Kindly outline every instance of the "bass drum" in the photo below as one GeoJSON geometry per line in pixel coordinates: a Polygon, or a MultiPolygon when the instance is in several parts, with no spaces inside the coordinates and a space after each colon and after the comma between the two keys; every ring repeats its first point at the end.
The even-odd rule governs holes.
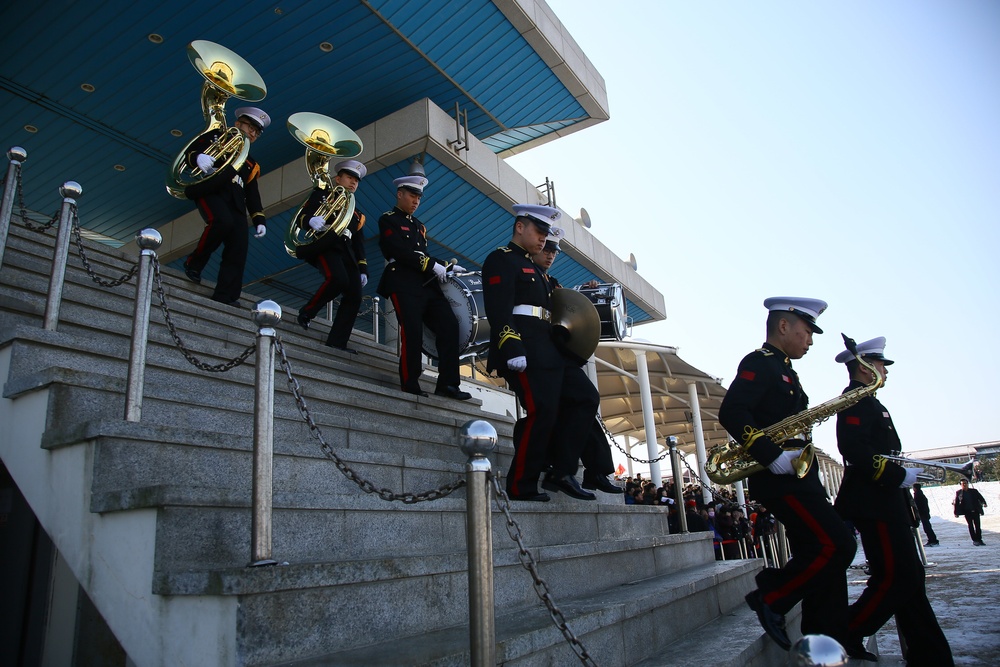
{"type": "Polygon", "coordinates": [[[626,333],[626,303],[621,285],[617,283],[609,283],[607,284],[599,284],[595,287],[577,286],[575,289],[585,295],[594,305],[598,312],[601,322],[601,340],[622,340],[626,333]]]}
{"type": "MultiPolygon", "coordinates": [[[[461,274],[452,274],[445,283],[441,284],[442,291],[449,302],[458,322],[458,347],[460,359],[471,357],[485,357],[488,351],[490,338],[490,328],[486,315],[483,297],[481,272],[470,272],[461,274]]],[[[436,335],[424,325],[423,334],[423,352],[434,359],[438,358],[436,335]]]]}

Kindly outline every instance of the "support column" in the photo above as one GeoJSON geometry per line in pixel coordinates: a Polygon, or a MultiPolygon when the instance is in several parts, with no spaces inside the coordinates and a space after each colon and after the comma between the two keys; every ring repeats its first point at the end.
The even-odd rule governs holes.
{"type": "Polygon", "coordinates": [[[637,372],[640,388],[641,401],[647,449],[648,459],[653,461],[650,465],[650,479],[658,486],[662,484],[661,470],[659,462],[654,461],[658,456],[658,448],[655,427],[655,416],[653,410],[651,392],[648,371],[648,364],[645,350],[635,350],[637,365],[637,372]]]}
{"type": "Polygon", "coordinates": [[[700,411],[700,404],[696,384],[692,382],[688,384],[689,401],[693,422],[692,426],[696,445],[697,469],[701,484],[703,500],[705,504],[711,503],[712,497],[709,490],[711,483],[705,471],[707,457],[700,411]]]}

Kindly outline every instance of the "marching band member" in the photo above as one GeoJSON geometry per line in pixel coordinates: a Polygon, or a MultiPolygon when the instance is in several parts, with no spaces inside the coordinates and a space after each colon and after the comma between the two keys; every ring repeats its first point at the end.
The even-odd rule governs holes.
{"type": "Polygon", "coordinates": [[[484,262],[482,274],[484,303],[491,331],[487,371],[498,371],[515,393],[527,414],[515,424],[513,437],[515,452],[506,480],[506,491],[512,500],[549,501],[551,496],[538,490],[539,477],[550,464],[552,468],[542,483],[543,489],[562,492],[576,499],[594,500],[596,495],[583,489],[575,478],[581,448],[599,404],[599,394],[578,363],[561,352],[552,339],[550,285],[530,258],[542,250],[551,227],[562,215],[557,208],[535,205],[514,205],[515,220],[511,242],[493,251],[484,262]]]}
{"type": "Polygon", "coordinates": [[[426,228],[413,214],[419,205],[428,182],[425,176],[411,175],[395,179],[397,205],[379,218],[379,245],[387,263],[377,291],[392,302],[396,313],[401,344],[399,372],[402,391],[420,396],[428,396],[420,387],[423,324],[435,334],[438,354],[439,372],[435,394],[459,400],[468,400],[472,395],[460,389],[458,337],[458,322],[439,285],[447,280],[448,271],[465,272],[465,268],[428,256],[426,228]]]}
{"type": "MultiPolygon", "coordinates": [[[[248,249],[247,215],[255,229],[254,238],[263,238],[266,233],[265,217],[258,187],[261,166],[249,155],[238,172],[229,166],[213,177],[187,187],[185,193],[188,198],[194,200],[206,226],[196,248],[184,263],[186,277],[196,283],[201,283],[201,272],[217,248],[222,244],[223,250],[213,300],[238,307],[248,249]]],[[[267,113],[255,107],[244,107],[235,110],[236,119],[235,125],[253,144],[271,122],[267,113]]],[[[188,164],[209,175],[216,171],[215,159],[202,153],[222,132],[216,131],[205,135],[191,146],[187,155],[188,164]]]]}
{"type": "MultiPolygon", "coordinates": [[[[585,444],[580,454],[580,460],[584,467],[582,487],[589,490],[599,490],[606,493],[617,494],[624,494],[624,489],[609,480],[607,476],[615,472],[610,446],[605,433],[595,413],[592,425],[587,434],[585,444]]],[[[548,281],[550,294],[554,289],[562,287],[558,280],[548,272],[560,251],[559,244],[566,232],[560,227],[552,226],[546,239],[543,249],[531,257],[532,261],[541,271],[541,276],[548,281]]],[[[598,281],[590,281],[585,286],[596,287],[598,281]]]]}
{"type": "Polygon", "coordinates": [[[764,469],[748,477],[753,499],[765,505],[784,524],[793,556],[783,568],[765,568],[756,577],[758,588],[745,597],[767,634],[786,651],[790,648],[784,616],[797,602],[802,601],[802,634],[826,634],[845,645],[847,637],[847,570],[856,552],[856,541],[828,500],[815,465],[804,478],[798,478],[790,462],[799,456],[801,449],[787,450],[764,435],[761,430],[806,409],[809,401],[790,362],[807,354],[814,333],[822,333],[815,320],[828,306],[819,299],[778,297],[766,299],[764,305],[768,310],[765,345],[744,357],[718,411],[720,423],[764,469]]]}
{"type": "MultiPolygon", "coordinates": [[[[310,322],[326,304],[344,294],[326,341],[327,346],[353,353],[357,351],[346,347],[361,305],[361,292],[369,280],[362,229],[365,223],[365,215],[356,209],[342,235],[328,232],[315,241],[298,247],[296,255],[319,270],[324,280],[308,303],[298,312],[297,320],[299,325],[308,330],[310,322]]],[[[326,183],[321,181],[314,189],[299,214],[301,218],[293,223],[302,226],[307,225],[317,233],[328,223],[323,217],[313,215],[331,193],[327,191],[326,183]]],[[[367,171],[365,165],[356,160],[345,160],[334,165],[334,183],[354,194],[367,171]]]]}
{"type": "MultiPolygon", "coordinates": [[[[905,641],[904,657],[908,666],[947,667],[954,664],[947,640],[938,623],[925,591],[925,575],[911,528],[909,488],[914,484],[921,468],[906,468],[882,457],[901,452],[901,443],[888,411],[872,394],[837,414],[837,433],[838,447],[846,462],[845,473],[835,504],[841,515],[852,522],[859,532],[870,572],[866,587],[859,598],[849,607],[849,633],[846,648],[851,656],[866,654],[873,662],[878,658],[863,649],[863,638],[874,634],[895,614],[898,632],[905,641]]],[[[894,362],[884,357],[885,337],[880,337],[856,345],[857,353],[878,371],[884,381],[887,377],[887,367],[894,362]]],[[[850,382],[845,392],[867,385],[874,379],[870,370],[861,365],[851,352],[845,350],[836,356],[837,363],[846,363],[850,382]]]]}

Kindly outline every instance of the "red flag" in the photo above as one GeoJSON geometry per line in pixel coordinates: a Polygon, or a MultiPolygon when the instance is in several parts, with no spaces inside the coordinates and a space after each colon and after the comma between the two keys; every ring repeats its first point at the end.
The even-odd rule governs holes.
{"type": "Polygon", "coordinates": [[[615,474],[620,477],[626,473],[626,469],[625,468],[622,464],[618,464],[618,466],[615,474]]]}

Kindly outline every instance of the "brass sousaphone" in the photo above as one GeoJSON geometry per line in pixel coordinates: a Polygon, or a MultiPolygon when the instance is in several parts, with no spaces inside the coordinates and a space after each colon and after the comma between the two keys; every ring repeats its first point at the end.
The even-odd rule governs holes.
{"type": "Polygon", "coordinates": [[[193,145],[206,134],[218,131],[220,136],[202,152],[215,159],[215,175],[228,165],[239,171],[249,153],[250,142],[237,128],[226,126],[225,105],[230,96],[251,102],[262,100],[266,95],[265,83],[255,69],[239,56],[225,47],[205,40],[195,40],[188,45],[187,54],[191,63],[205,80],[201,94],[201,102],[206,128],[181,151],[173,162],[166,180],[167,191],[174,197],[185,199],[185,191],[187,187],[212,177],[187,163],[187,155],[193,145]]]}
{"type": "Polygon", "coordinates": [[[326,220],[325,226],[316,232],[309,225],[304,212],[305,202],[292,218],[284,240],[286,252],[293,257],[298,257],[299,248],[316,242],[331,231],[338,236],[342,235],[350,222],[355,209],[355,198],[351,192],[333,181],[335,174],[330,174],[330,161],[335,158],[339,160],[353,158],[361,154],[363,147],[361,140],[350,128],[336,120],[317,113],[301,112],[289,116],[287,123],[288,131],[306,147],[305,163],[314,185],[326,193],[318,209],[308,217],[321,216],[326,220]]]}

